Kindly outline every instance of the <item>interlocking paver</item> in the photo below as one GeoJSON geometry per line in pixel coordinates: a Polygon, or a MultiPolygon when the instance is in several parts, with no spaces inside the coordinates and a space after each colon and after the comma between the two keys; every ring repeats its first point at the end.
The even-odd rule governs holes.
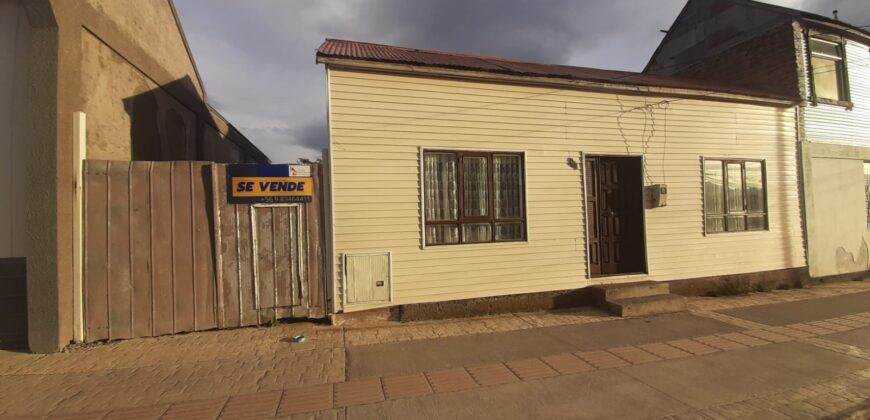
{"type": "Polygon", "coordinates": [[[384,388],[385,397],[388,399],[396,399],[416,397],[429,394],[433,392],[426,377],[423,373],[417,373],[408,375],[384,377],[382,381],[384,388]]]}
{"type": "Polygon", "coordinates": [[[334,401],[336,407],[341,407],[379,402],[384,400],[384,396],[380,378],[370,378],[335,384],[334,393],[335,391],[334,401]]]}
{"type": "Polygon", "coordinates": [[[746,330],[742,332],[743,334],[758,338],[767,341],[774,343],[779,343],[793,341],[795,338],[790,337],[767,330],[746,330]]]}
{"type": "Polygon", "coordinates": [[[805,323],[798,323],[787,325],[787,327],[797,330],[803,331],[808,333],[814,336],[819,335],[830,334],[835,331],[824,328],[812,325],[805,323]]]}
{"type": "Polygon", "coordinates": [[[591,371],[597,369],[571,353],[564,353],[560,354],[541,357],[541,360],[561,374],[566,375],[591,371]]]}
{"type": "Polygon", "coordinates": [[[276,416],[286,416],[294,414],[326,410],[333,407],[333,384],[324,384],[285,390],[282,397],[276,412],[276,416]]]}
{"type": "Polygon", "coordinates": [[[801,339],[815,336],[815,334],[810,333],[806,331],[796,329],[785,326],[778,326],[766,328],[766,330],[779,334],[787,336],[796,339],[801,339]]]}
{"type": "Polygon", "coordinates": [[[450,369],[428,372],[425,373],[434,391],[438,393],[454,392],[479,387],[474,380],[464,368],[454,368],[450,369]]]}
{"type": "Polygon", "coordinates": [[[820,321],[816,321],[807,323],[810,325],[819,327],[838,332],[848,331],[853,328],[826,320],[822,320],[820,321]]]}
{"type": "Polygon", "coordinates": [[[220,414],[220,419],[260,419],[268,417],[273,417],[278,407],[283,391],[270,391],[253,394],[242,395],[230,397],[220,414]]]}
{"type": "Polygon", "coordinates": [[[683,358],[692,356],[692,354],[668,344],[664,343],[651,343],[640,345],[638,347],[665,360],[669,360],[683,358]]]}
{"type": "Polygon", "coordinates": [[[574,353],[579,357],[588,363],[600,369],[602,369],[628,366],[631,364],[611,353],[601,350],[596,351],[587,351],[574,353]]]}
{"type": "Polygon", "coordinates": [[[677,348],[693,355],[704,355],[718,352],[721,349],[710,346],[695,340],[687,339],[681,339],[679,340],[673,340],[666,343],[669,345],[677,348]]]}
{"type": "Polygon", "coordinates": [[[514,374],[502,363],[494,363],[482,365],[473,366],[466,368],[476,382],[482,386],[488,386],[504,384],[519,381],[519,378],[514,374]]]}
{"type": "Polygon", "coordinates": [[[663,359],[642,349],[632,346],[627,346],[625,347],[621,347],[608,349],[609,352],[633,364],[640,364],[654,362],[662,360],[663,359]]]}
{"type": "Polygon", "coordinates": [[[557,376],[559,373],[539,359],[535,358],[527,359],[507,362],[506,365],[516,376],[523,380],[530,380],[548,377],[557,376]]]}
{"type": "Polygon", "coordinates": [[[228,398],[219,398],[215,399],[190,401],[176,403],[171,405],[161,418],[163,420],[196,420],[215,419],[220,413],[228,398]]]}
{"type": "Polygon", "coordinates": [[[121,409],[112,411],[102,418],[105,420],[138,420],[159,419],[168,408],[169,404],[162,404],[153,406],[121,409]]]}
{"type": "Polygon", "coordinates": [[[705,345],[716,348],[722,350],[733,350],[744,349],[748,346],[728,340],[718,336],[712,335],[708,336],[697,337],[693,339],[693,340],[705,345]]]}
{"type": "Polygon", "coordinates": [[[771,342],[766,340],[759,339],[759,338],[740,333],[727,333],[725,334],[720,334],[719,336],[728,340],[750,347],[754,347],[766,345],[771,344],[771,342]]]}

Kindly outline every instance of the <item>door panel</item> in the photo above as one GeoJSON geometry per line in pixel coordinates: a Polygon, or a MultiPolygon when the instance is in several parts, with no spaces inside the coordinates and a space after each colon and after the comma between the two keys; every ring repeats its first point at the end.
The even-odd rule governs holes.
{"type": "Polygon", "coordinates": [[[643,220],[642,181],[642,162],[640,158],[620,157],[590,157],[585,160],[587,178],[586,182],[587,224],[589,231],[589,256],[588,261],[591,276],[645,272],[645,253],[643,220]]]}
{"type": "Polygon", "coordinates": [[[254,207],[254,220],[257,238],[255,245],[256,264],[255,283],[257,287],[255,295],[257,307],[263,320],[283,318],[293,316],[293,309],[303,304],[303,278],[301,267],[300,241],[299,234],[299,206],[284,206],[254,207]]]}

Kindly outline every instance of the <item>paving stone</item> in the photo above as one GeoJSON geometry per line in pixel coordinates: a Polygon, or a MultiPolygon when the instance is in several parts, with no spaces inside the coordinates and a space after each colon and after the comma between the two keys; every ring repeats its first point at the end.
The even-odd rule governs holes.
{"type": "Polygon", "coordinates": [[[687,339],[677,340],[669,341],[667,344],[674,347],[691,354],[692,355],[702,355],[720,352],[719,348],[712,347],[695,340],[687,339]]]}
{"type": "Polygon", "coordinates": [[[289,389],[284,391],[276,412],[276,416],[286,416],[294,414],[319,411],[329,409],[333,407],[333,384],[323,384],[311,386],[289,389]]]}
{"type": "Polygon", "coordinates": [[[727,333],[725,334],[721,334],[718,336],[728,340],[742,344],[749,347],[754,347],[766,345],[771,344],[771,341],[764,340],[744,334],[738,333],[727,333]]]}
{"type": "Polygon", "coordinates": [[[665,360],[679,359],[692,356],[692,354],[671,345],[664,343],[650,343],[648,344],[639,345],[638,347],[665,360]]]}
{"type": "Polygon", "coordinates": [[[160,419],[164,420],[188,420],[213,419],[217,418],[226,402],[228,398],[216,398],[218,399],[201,400],[182,402],[172,404],[160,419]]]}
{"type": "MultiPolygon", "coordinates": [[[[51,419],[68,420],[97,420],[101,419],[106,416],[109,412],[88,412],[86,413],[82,413],[62,414],[54,415],[50,416],[51,419]]],[[[12,417],[13,420],[17,418],[24,419],[33,418],[35,419],[40,417],[12,417]]]]}
{"type": "Polygon", "coordinates": [[[694,340],[702,344],[722,350],[735,350],[748,348],[745,345],[716,336],[703,336],[701,337],[694,338],[694,340]]]}
{"type": "Polygon", "coordinates": [[[433,389],[437,393],[444,393],[465,390],[478,387],[476,382],[464,368],[455,368],[429,372],[425,373],[433,389]]]}
{"type": "Polygon", "coordinates": [[[130,408],[110,411],[103,419],[106,420],[138,420],[159,419],[169,406],[168,404],[162,404],[153,406],[130,408]]]}
{"type": "Polygon", "coordinates": [[[795,339],[791,337],[766,330],[746,330],[741,333],[774,343],[779,343],[792,341],[795,339]]]}
{"type": "Polygon", "coordinates": [[[277,390],[271,391],[230,397],[221,412],[219,418],[224,419],[260,419],[268,417],[274,417],[283,392],[277,390]]]}
{"type": "Polygon", "coordinates": [[[772,332],[790,337],[795,339],[799,339],[808,338],[816,335],[805,331],[796,329],[784,326],[780,326],[776,327],[771,327],[766,329],[772,332]]]}
{"type": "Polygon", "coordinates": [[[579,357],[588,363],[600,369],[602,369],[628,366],[631,364],[611,353],[601,350],[596,351],[587,351],[574,353],[579,357]]]}
{"type": "Polygon", "coordinates": [[[493,363],[491,364],[479,365],[466,368],[475,381],[482,386],[488,386],[504,384],[519,381],[519,378],[515,375],[502,363],[493,363]]]}
{"type": "Polygon", "coordinates": [[[371,378],[335,384],[335,407],[342,407],[380,402],[384,400],[384,396],[381,384],[380,378],[371,378]]]}
{"type": "Polygon", "coordinates": [[[382,380],[386,399],[396,399],[416,397],[429,394],[433,392],[426,377],[423,373],[417,373],[408,375],[385,377],[382,380]]]}
{"type": "Polygon", "coordinates": [[[808,325],[819,327],[838,332],[850,331],[852,328],[847,326],[841,325],[837,323],[826,320],[810,322],[809,321],[808,325]]]}
{"type": "Polygon", "coordinates": [[[587,372],[597,369],[571,353],[563,353],[561,354],[542,357],[541,360],[558,372],[563,375],[587,372]]]}
{"type": "Polygon", "coordinates": [[[824,328],[812,325],[805,323],[798,323],[796,324],[791,324],[786,326],[790,328],[808,333],[812,336],[830,334],[835,331],[824,328]]]}
{"type": "Polygon", "coordinates": [[[621,347],[608,349],[609,352],[633,364],[640,364],[654,362],[662,360],[661,358],[637,347],[631,346],[627,346],[625,347],[621,347]]]}
{"type": "Polygon", "coordinates": [[[557,376],[559,373],[539,359],[535,358],[528,359],[506,362],[507,367],[517,376],[522,380],[533,380],[548,377],[557,376]]]}
{"type": "Polygon", "coordinates": [[[826,320],[826,321],[850,328],[851,329],[861,328],[867,325],[867,323],[859,322],[854,320],[848,319],[845,317],[841,317],[839,318],[834,318],[826,320]]]}

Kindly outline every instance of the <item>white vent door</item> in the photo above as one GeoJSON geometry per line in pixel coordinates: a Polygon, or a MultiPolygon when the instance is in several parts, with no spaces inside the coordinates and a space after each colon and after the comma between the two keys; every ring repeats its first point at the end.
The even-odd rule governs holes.
{"type": "Polygon", "coordinates": [[[390,292],[391,287],[390,258],[390,253],[369,253],[365,254],[345,254],[346,290],[347,295],[346,300],[348,304],[359,304],[385,302],[389,302],[391,297],[390,292]]]}

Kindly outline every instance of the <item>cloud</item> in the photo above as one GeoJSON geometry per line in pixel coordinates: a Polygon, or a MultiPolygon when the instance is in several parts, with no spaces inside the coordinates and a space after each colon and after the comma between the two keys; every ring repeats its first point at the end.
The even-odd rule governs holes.
{"type": "MultiPolygon", "coordinates": [[[[315,63],[315,50],[326,37],[342,38],[403,46],[489,55],[541,62],[640,71],[661,39],[660,29],[668,28],[686,0],[547,0],[322,0],[318,1],[264,0],[174,0],[211,101],[227,118],[276,162],[295,161],[299,157],[315,158],[326,144],[326,93],[323,67],[315,63]]],[[[870,25],[870,3],[865,0],[769,0],[775,4],[799,8],[828,16],[837,8],[841,20],[860,25],[870,25]]]]}

